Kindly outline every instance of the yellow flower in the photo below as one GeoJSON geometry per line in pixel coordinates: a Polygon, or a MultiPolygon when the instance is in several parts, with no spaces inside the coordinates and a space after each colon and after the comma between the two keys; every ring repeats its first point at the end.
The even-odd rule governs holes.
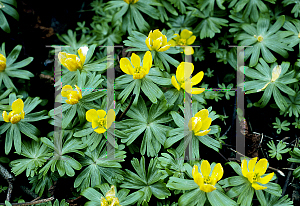
{"type": "Polygon", "coordinates": [[[161,52],[165,51],[169,49],[171,45],[168,41],[167,43],[167,37],[161,33],[158,29],[157,29],[152,32],[152,29],[150,32],[145,42],[150,51],[154,50],[155,51],[161,52]]]}
{"type": "Polygon", "coordinates": [[[247,160],[245,159],[242,161],[241,168],[243,176],[247,178],[252,183],[252,187],[256,190],[262,190],[267,188],[256,183],[266,184],[271,180],[274,174],[274,172],[271,173],[262,178],[260,177],[266,172],[268,164],[268,161],[264,158],[259,160],[256,165],[257,157],[250,159],[247,168],[247,160]]]}
{"type": "Polygon", "coordinates": [[[67,97],[69,99],[65,101],[68,102],[66,103],[73,105],[78,103],[78,102],[82,97],[82,93],[80,88],[76,85],[75,84],[76,90],[72,90],[74,89],[69,85],[65,85],[62,89],[61,94],[63,97],[67,97]]]}
{"type": "Polygon", "coordinates": [[[112,124],[115,120],[115,111],[112,109],[110,109],[106,116],[106,112],[103,110],[99,110],[91,109],[86,112],[86,118],[88,122],[92,122],[92,128],[95,129],[94,131],[100,134],[105,132],[112,124]],[[99,127],[96,129],[94,128],[99,127]]]}
{"type": "Polygon", "coordinates": [[[78,50],[78,53],[80,58],[78,58],[78,56],[74,54],[71,54],[63,52],[59,52],[58,56],[59,60],[63,66],[64,66],[70,71],[75,71],[78,69],[82,70],[81,69],[83,68],[83,64],[85,63],[86,56],[88,51],[88,47],[86,46],[82,47],[81,46],[78,50]]]}
{"type": "Polygon", "coordinates": [[[207,134],[212,130],[210,128],[208,131],[209,126],[211,125],[212,119],[208,117],[209,113],[207,109],[203,109],[196,113],[195,116],[190,119],[188,125],[190,131],[193,131],[196,136],[203,136],[207,134]],[[200,131],[201,130],[203,131],[200,131]]]}
{"type": "Polygon", "coordinates": [[[12,122],[10,123],[15,124],[17,123],[22,119],[24,119],[25,113],[23,110],[24,106],[24,104],[22,100],[20,99],[16,99],[12,104],[12,110],[7,116],[7,112],[5,111],[3,111],[2,116],[4,121],[7,122],[12,122]]]}
{"type": "Polygon", "coordinates": [[[224,174],[223,168],[220,163],[216,164],[213,170],[211,175],[209,175],[211,171],[211,168],[209,163],[207,160],[203,160],[201,164],[201,173],[198,172],[198,166],[196,165],[194,165],[192,172],[192,173],[195,183],[201,188],[199,189],[207,193],[216,190],[215,184],[223,177],[223,172],[224,174]]]}
{"type": "Polygon", "coordinates": [[[149,72],[152,65],[152,56],[150,51],[147,51],[143,59],[143,66],[139,66],[141,65],[141,61],[139,56],[134,53],[133,52],[131,58],[131,62],[126,58],[121,58],[120,63],[120,67],[123,72],[130,75],[133,75],[133,79],[141,79],[145,77],[149,72]]]}
{"type": "Polygon", "coordinates": [[[124,0],[127,4],[131,4],[129,3],[133,4],[137,3],[139,0],[124,0]]]}
{"type": "Polygon", "coordinates": [[[115,189],[113,184],[111,187],[111,188],[106,194],[105,198],[103,197],[101,197],[101,206],[120,206],[119,200],[118,199],[115,195],[115,189]]]}
{"type": "MultiPolygon", "coordinates": [[[[185,29],[181,31],[180,36],[179,34],[175,34],[176,36],[174,39],[170,40],[171,47],[172,46],[187,46],[193,44],[196,38],[196,36],[192,34],[194,33],[186,29],[185,29]]],[[[194,54],[194,52],[193,48],[189,46],[190,47],[184,47],[184,52],[186,55],[190,55],[194,54]]]]}
{"type": "Polygon", "coordinates": [[[175,76],[172,76],[171,82],[174,87],[179,91],[181,87],[182,88],[185,89],[186,92],[193,94],[198,94],[202,93],[205,89],[206,88],[192,88],[192,86],[196,85],[201,82],[202,79],[204,75],[203,71],[200,72],[195,75],[194,77],[190,78],[194,70],[194,66],[192,63],[186,62],[181,62],[177,68],[176,73],[176,79],[175,76]],[[188,85],[190,84],[191,86],[188,85]],[[186,84],[187,82],[187,86],[186,84]]]}
{"type": "Polygon", "coordinates": [[[0,54],[0,72],[4,71],[6,67],[6,59],[4,55],[0,54]]]}
{"type": "Polygon", "coordinates": [[[266,88],[269,84],[269,83],[274,82],[277,80],[281,73],[282,69],[281,65],[277,65],[273,68],[272,72],[272,76],[270,82],[269,82],[262,88],[256,91],[259,92],[266,88]]]}

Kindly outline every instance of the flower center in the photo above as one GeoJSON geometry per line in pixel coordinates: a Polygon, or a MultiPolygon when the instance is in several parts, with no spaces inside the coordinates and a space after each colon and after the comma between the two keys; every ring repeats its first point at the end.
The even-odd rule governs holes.
{"type": "Polygon", "coordinates": [[[253,178],[253,182],[254,180],[255,182],[259,180],[259,174],[257,173],[255,173],[253,178]]]}
{"type": "Polygon", "coordinates": [[[181,47],[182,46],[186,45],[186,39],[180,39],[178,43],[181,47]]]}
{"type": "Polygon", "coordinates": [[[98,121],[100,127],[106,127],[106,124],[104,123],[106,123],[104,118],[100,119],[98,121]]]}
{"type": "Polygon", "coordinates": [[[204,183],[206,184],[210,184],[211,180],[209,176],[204,176],[204,183]]]}
{"type": "Polygon", "coordinates": [[[136,67],[134,73],[133,78],[136,79],[142,79],[145,75],[145,73],[143,67],[139,66],[140,67],[136,67]]]}
{"type": "Polygon", "coordinates": [[[253,36],[260,42],[264,41],[263,40],[263,38],[260,34],[258,37],[255,35],[253,36]]]}

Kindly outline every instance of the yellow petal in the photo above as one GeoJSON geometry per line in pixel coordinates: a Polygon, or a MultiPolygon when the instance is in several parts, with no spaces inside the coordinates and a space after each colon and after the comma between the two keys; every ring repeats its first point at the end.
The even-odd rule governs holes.
{"type": "Polygon", "coordinates": [[[206,121],[202,121],[202,125],[200,129],[201,130],[206,130],[210,127],[212,120],[211,118],[207,118],[207,119],[204,120],[206,121]]]}
{"type": "MultiPolygon", "coordinates": [[[[108,206],[108,204],[107,200],[103,197],[101,197],[100,203],[101,201],[101,206],[108,206]]],[[[125,1],[126,0],[124,0],[124,1],[125,1]]],[[[127,0],[127,1],[128,1],[129,0],[127,0]]]]}
{"type": "Polygon", "coordinates": [[[201,129],[203,123],[200,118],[195,117],[197,120],[196,124],[194,128],[194,131],[197,132],[201,129]]]}
{"type": "Polygon", "coordinates": [[[152,49],[157,51],[161,46],[162,44],[162,37],[159,38],[154,40],[153,39],[153,44],[152,49]]]}
{"type": "Polygon", "coordinates": [[[212,130],[210,128],[209,130],[205,130],[195,133],[196,136],[203,136],[207,134],[212,130]]]}
{"type": "Polygon", "coordinates": [[[177,68],[176,73],[176,77],[179,82],[184,81],[186,76],[186,78],[190,77],[194,69],[194,65],[192,63],[186,62],[181,62],[177,68]]]}
{"type": "Polygon", "coordinates": [[[108,201],[112,201],[115,197],[115,190],[114,185],[112,185],[110,190],[107,192],[105,197],[108,201]]]}
{"type": "Polygon", "coordinates": [[[205,88],[192,88],[192,92],[190,93],[195,94],[199,94],[205,91],[205,88]]]}
{"type": "Polygon", "coordinates": [[[152,40],[153,38],[153,41],[163,36],[163,34],[158,30],[160,29],[156,29],[156,31],[155,29],[151,35],[152,40]]]}
{"type": "Polygon", "coordinates": [[[271,82],[273,82],[277,80],[280,75],[281,71],[282,70],[281,65],[278,65],[274,67],[272,71],[272,77],[271,82]]]}
{"type": "Polygon", "coordinates": [[[176,76],[172,76],[171,81],[172,85],[179,91],[180,90],[180,86],[177,81],[175,77],[176,76]]]}
{"type": "Polygon", "coordinates": [[[99,126],[99,124],[98,120],[93,120],[92,123],[92,127],[93,129],[99,126]]]}
{"type": "Polygon", "coordinates": [[[144,56],[143,61],[143,68],[145,69],[145,73],[148,74],[150,70],[150,69],[152,66],[152,55],[150,51],[147,51],[144,56]]]}
{"type": "Polygon", "coordinates": [[[185,55],[193,55],[194,53],[194,49],[190,46],[186,46],[185,45],[184,50],[185,55]]]}
{"type": "Polygon", "coordinates": [[[262,184],[266,184],[273,178],[274,174],[274,172],[271,173],[262,178],[260,178],[258,182],[262,184]]]}
{"type": "Polygon", "coordinates": [[[6,63],[6,59],[5,56],[0,53],[0,61],[2,61],[6,63]]]}
{"type": "Polygon", "coordinates": [[[159,51],[157,52],[163,52],[167,50],[171,47],[171,44],[168,43],[167,45],[159,47],[161,48],[157,50],[159,51]]]}
{"type": "Polygon", "coordinates": [[[6,66],[6,59],[4,55],[0,54],[0,72],[5,70],[6,66]]]}
{"type": "Polygon", "coordinates": [[[100,134],[105,132],[106,130],[106,129],[102,127],[103,128],[99,128],[95,130],[94,131],[100,134]]]}
{"type": "Polygon", "coordinates": [[[112,109],[110,109],[107,114],[107,128],[109,128],[115,120],[115,111],[112,109]]]}
{"type": "Polygon", "coordinates": [[[133,69],[132,65],[128,59],[126,58],[121,58],[120,63],[120,67],[123,72],[130,75],[133,75],[133,69]]]}
{"type": "Polygon", "coordinates": [[[246,177],[248,178],[249,182],[253,183],[253,181],[255,174],[254,172],[250,172],[248,173],[247,173],[246,177]]]}
{"type": "Polygon", "coordinates": [[[204,74],[204,73],[202,70],[200,73],[199,71],[196,75],[191,78],[191,82],[192,86],[199,84],[203,78],[204,74]]]}
{"type": "Polygon", "coordinates": [[[204,184],[204,180],[202,175],[201,174],[200,172],[199,174],[198,167],[197,165],[194,165],[192,172],[193,177],[195,182],[198,186],[200,186],[204,184]]]}
{"type": "Polygon", "coordinates": [[[132,53],[131,60],[132,65],[136,68],[140,66],[140,61],[141,63],[140,57],[134,53],[132,53]]]}
{"type": "Polygon", "coordinates": [[[21,117],[23,120],[25,116],[25,112],[23,110],[21,113],[21,117]]]}
{"type": "Polygon", "coordinates": [[[262,160],[261,158],[255,166],[254,172],[257,173],[259,173],[259,176],[263,175],[263,173],[264,175],[267,169],[268,162],[264,157],[262,160]]]}
{"type": "Polygon", "coordinates": [[[189,39],[188,37],[187,44],[188,45],[189,45],[193,44],[196,38],[195,34],[194,36],[193,34],[189,39]]]}
{"type": "Polygon", "coordinates": [[[176,46],[176,42],[174,40],[170,40],[169,42],[172,47],[175,47],[176,46]]]}
{"type": "Polygon", "coordinates": [[[216,178],[216,181],[218,181],[223,177],[224,171],[222,166],[219,162],[218,164],[216,164],[212,172],[211,177],[216,178]]]}
{"type": "Polygon", "coordinates": [[[185,29],[181,31],[180,36],[181,39],[188,39],[192,36],[193,32],[190,31],[186,29],[185,29]]]}
{"type": "Polygon", "coordinates": [[[256,183],[252,183],[252,187],[256,190],[260,190],[267,189],[267,187],[261,186],[260,185],[256,183]]]}
{"type": "Polygon", "coordinates": [[[80,88],[76,85],[75,86],[76,88],[80,97],[81,100],[82,97],[82,92],[80,88]]]}
{"type": "MultiPolygon", "coordinates": [[[[152,41],[150,37],[149,38],[150,35],[149,33],[149,35],[146,39],[145,42],[147,46],[150,51],[152,50],[152,43],[151,45],[152,41]]],[[[149,32],[152,33],[152,31],[149,32]]]]}
{"type": "Polygon", "coordinates": [[[86,56],[88,51],[88,47],[86,46],[82,47],[81,46],[78,50],[78,52],[80,59],[82,67],[85,62],[86,56]]]}
{"type": "Polygon", "coordinates": [[[20,98],[16,100],[12,103],[12,110],[15,112],[13,113],[19,114],[21,113],[24,107],[24,103],[23,102],[20,98]]]}
{"type": "Polygon", "coordinates": [[[61,95],[64,97],[68,97],[68,95],[72,92],[70,91],[74,91],[73,90],[72,86],[68,85],[66,85],[62,88],[61,95]]]}
{"type": "Polygon", "coordinates": [[[3,111],[2,116],[4,121],[6,122],[10,122],[6,111],[3,111]]]}
{"type": "Polygon", "coordinates": [[[247,177],[247,175],[249,172],[248,171],[247,164],[247,160],[245,159],[243,159],[241,165],[241,167],[242,173],[244,177],[247,177]]]}
{"type": "Polygon", "coordinates": [[[180,35],[178,34],[173,34],[177,36],[173,38],[176,42],[180,39],[180,35]]]}
{"type": "Polygon", "coordinates": [[[203,191],[209,193],[207,192],[211,192],[217,189],[216,188],[216,187],[213,186],[209,184],[204,184],[200,186],[200,189],[203,191]]]}
{"type": "Polygon", "coordinates": [[[208,118],[209,112],[207,109],[203,109],[201,110],[195,114],[195,117],[199,117],[203,120],[207,118],[208,118]]]}
{"type": "Polygon", "coordinates": [[[99,119],[101,119],[105,117],[106,115],[106,111],[102,110],[97,110],[97,114],[99,119]]]}
{"type": "Polygon", "coordinates": [[[72,71],[76,71],[76,70],[81,68],[82,67],[81,62],[77,55],[73,54],[69,54],[64,52],[60,52],[58,55],[59,60],[63,66],[65,66],[68,70],[72,71]]]}
{"type": "Polygon", "coordinates": [[[88,122],[97,121],[98,121],[98,117],[97,112],[95,109],[91,109],[87,111],[86,114],[86,118],[88,122]]]}
{"type": "Polygon", "coordinates": [[[254,159],[253,157],[250,161],[249,159],[249,162],[248,166],[249,172],[253,172],[254,167],[257,161],[257,157],[256,157],[254,159]]]}
{"type": "Polygon", "coordinates": [[[192,117],[189,121],[188,126],[190,131],[192,130],[197,131],[201,128],[202,124],[201,120],[200,120],[196,117],[192,117]]]}
{"type": "Polygon", "coordinates": [[[167,39],[168,38],[164,35],[160,36],[162,37],[162,46],[164,46],[168,44],[167,39]]]}
{"type": "Polygon", "coordinates": [[[203,160],[201,164],[201,172],[204,177],[207,176],[209,176],[211,169],[209,162],[207,160],[203,160]]]}

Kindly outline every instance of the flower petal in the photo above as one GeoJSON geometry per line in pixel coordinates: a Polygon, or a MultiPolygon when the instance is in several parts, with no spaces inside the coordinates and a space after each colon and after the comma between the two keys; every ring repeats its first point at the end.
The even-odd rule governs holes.
{"type": "Polygon", "coordinates": [[[143,68],[145,69],[145,73],[148,74],[150,70],[150,69],[152,66],[152,55],[150,51],[147,51],[145,55],[144,54],[143,63],[143,68]]]}
{"type": "Polygon", "coordinates": [[[98,117],[97,112],[95,109],[91,109],[87,111],[86,114],[86,119],[88,122],[97,121],[98,121],[98,117]]]}
{"type": "Polygon", "coordinates": [[[219,163],[217,163],[214,168],[211,175],[212,178],[216,178],[216,181],[218,181],[223,177],[224,171],[222,165],[219,163]]]}
{"type": "Polygon", "coordinates": [[[199,94],[205,91],[205,88],[192,88],[192,92],[190,93],[195,94],[199,94]]]}
{"type": "Polygon", "coordinates": [[[87,46],[82,46],[84,47],[80,47],[78,50],[78,53],[80,58],[81,64],[82,67],[85,62],[86,58],[86,57],[88,50],[89,50],[87,46]]]}
{"type": "Polygon", "coordinates": [[[176,43],[173,39],[169,41],[169,42],[172,47],[175,47],[176,45],[176,43]]]}
{"type": "Polygon", "coordinates": [[[209,184],[203,184],[202,186],[201,184],[200,190],[201,190],[208,193],[208,192],[212,192],[212,191],[216,190],[216,187],[213,186],[209,184]]]}
{"type": "Polygon", "coordinates": [[[98,120],[93,120],[92,123],[92,128],[94,129],[99,126],[99,124],[98,120]]]}
{"type": "Polygon", "coordinates": [[[192,36],[193,32],[190,31],[186,29],[185,29],[181,31],[180,36],[181,39],[188,39],[192,36]]]}
{"type": "Polygon", "coordinates": [[[99,119],[101,119],[105,117],[106,115],[106,111],[102,110],[97,110],[97,114],[99,119]]]}
{"type": "Polygon", "coordinates": [[[184,50],[185,55],[193,55],[194,53],[194,49],[190,46],[186,46],[185,45],[184,50]]]}
{"type": "Polygon", "coordinates": [[[273,178],[274,174],[274,172],[271,173],[262,178],[260,178],[258,182],[262,184],[266,184],[273,178]]]}
{"type": "Polygon", "coordinates": [[[247,175],[249,172],[248,171],[247,164],[247,160],[245,159],[243,159],[241,165],[241,167],[242,173],[244,177],[247,177],[247,175]]]}
{"type": "Polygon", "coordinates": [[[207,117],[208,119],[209,111],[207,109],[203,109],[201,110],[195,114],[195,117],[200,117],[202,121],[203,119],[204,121],[207,117]]]}
{"type": "Polygon", "coordinates": [[[131,62],[126,58],[121,58],[120,63],[120,67],[123,72],[130,75],[133,75],[133,68],[131,62]]]}
{"type": "Polygon", "coordinates": [[[106,130],[106,129],[102,127],[103,128],[98,128],[94,130],[96,132],[100,134],[105,132],[106,130]]]}
{"type": "Polygon", "coordinates": [[[201,130],[206,130],[210,127],[212,120],[211,118],[206,118],[205,121],[202,121],[202,125],[200,129],[201,130]]]}
{"type": "Polygon", "coordinates": [[[207,160],[203,160],[201,164],[201,172],[204,177],[207,176],[209,176],[211,169],[209,162],[207,160]]]}
{"type": "Polygon", "coordinates": [[[264,175],[267,169],[268,163],[268,162],[264,157],[262,160],[261,158],[255,166],[254,172],[257,173],[259,173],[259,176],[263,175],[263,173],[264,175]]]}
{"type": "MultiPolygon", "coordinates": [[[[148,36],[145,41],[146,44],[149,50],[151,51],[152,50],[151,46],[152,48],[151,44],[151,40],[148,36]]],[[[152,32],[152,31],[151,30],[151,32],[152,32]]]]}
{"type": "Polygon", "coordinates": [[[188,78],[190,77],[194,69],[194,65],[192,63],[186,62],[181,62],[177,68],[176,73],[176,77],[179,82],[184,81],[186,76],[187,79],[188,78]]]}
{"type": "Polygon", "coordinates": [[[153,40],[153,41],[163,36],[163,34],[158,30],[160,29],[155,29],[157,30],[154,30],[151,36],[151,37],[153,40]]]}
{"type": "Polygon", "coordinates": [[[273,82],[277,80],[280,75],[281,71],[282,70],[281,65],[277,65],[273,68],[272,73],[271,83],[272,82],[273,82]]]}
{"type": "Polygon", "coordinates": [[[24,107],[24,103],[23,102],[20,98],[16,100],[12,103],[12,109],[14,112],[14,113],[18,114],[22,112],[24,107]]]}
{"type": "Polygon", "coordinates": [[[193,44],[196,38],[195,34],[194,36],[193,34],[189,39],[188,37],[187,44],[188,45],[189,45],[193,44]]]}
{"type": "Polygon", "coordinates": [[[80,88],[76,85],[75,86],[76,88],[78,92],[77,92],[80,97],[81,100],[82,97],[82,92],[80,88]]]}
{"type": "Polygon", "coordinates": [[[161,46],[159,50],[158,48],[158,52],[163,52],[167,50],[171,47],[171,44],[169,43],[164,46],[161,46]]]}
{"type": "Polygon", "coordinates": [[[194,76],[191,78],[191,82],[192,86],[199,84],[203,78],[204,74],[204,73],[205,72],[201,71],[199,72],[194,76]]]}
{"type": "Polygon", "coordinates": [[[171,81],[172,85],[179,91],[180,90],[180,86],[177,81],[175,77],[176,76],[172,76],[171,81]]]}
{"type": "Polygon", "coordinates": [[[260,190],[267,189],[267,187],[261,186],[258,184],[254,182],[253,184],[252,182],[252,187],[256,190],[260,190]]]}
{"type": "Polygon", "coordinates": [[[249,160],[248,166],[249,172],[253,172],[254,167],[257,161],[257,157],[254,158],[250,159],[252,160],[249,160]]]}
{"type": "Polygon", "coordinates": [[[3,119],[5,122],[9,122],[9,119],[6,111],[3,111],[2,115],[3,119]]]}
{"type": "Polygon", "coordinates": [[[107,114],[107,128],[109,128],[115,120],[115,111],[112,109],[110,109],[107,114]]]}
{"type": "Polygon", "coordinates": [[[207,134],[212,130],[210,129],[208,130],[206,130],[195,133],[196,136],[203,136],[207,134]]]}
{"type": "Polygon", "coordinates": [[[153,44],[152,49],[157,51],[161,46],[162,44],[162,40],[163,42],[162,37],[159,38],[154,40],[153,39],[153,44]]]}
{"type": "Polygon", "coordinates": [[[62,88],[61,95],[64,97],[68,97],[68,96],[73,90],[72,86],[68,85],[66,85],[62,88]]]}
{"type": "Polygon", "coordinates": [[[201,174],[200,172],[199,174],[198,167],[197,165],[194,165],[192,172],[193,177],[195,182],[198,186],[200,186],[204,184],[204,180],[202,175],[201,174]]]}
{"type": "Polygon", "coordinates": [[[140,63],[141,61],[139,56],[134,53],[132,53],[131,58],[131,62],[132,64],[135,68],[140,67],[140,63]]]}

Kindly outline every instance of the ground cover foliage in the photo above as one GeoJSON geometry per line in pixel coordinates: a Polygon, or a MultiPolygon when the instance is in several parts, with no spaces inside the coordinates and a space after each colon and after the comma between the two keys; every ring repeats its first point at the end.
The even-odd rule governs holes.
{"type": "Polygon", "coordinates": [[[298,133],[300,126],[300,92],[299,88],[300,40],[299,1],[255,0],[113,0],[109,1],[99,0],[81,2],[65,1],[59,8],[47,3],[52,13],[47,13],[41,3],[28,1],[0,0],[0,113],[0,175],[0,205],[93,205],[97,206],[140,205],[176,206],[193,205],[201,206],[240,205],[245,206],[298,205],[299,199],[300,155],[298,133]],[[239,151],[236,147],[237,138],[245,138],[245,151],[239,151]],[[239,107],[237,98],[240,94],[244,99],[244,111],[239,107]],[[237,74],[244,74],[244,81],[237,83],[237,74]],[[237,66],[237,60],[244,61],[244,66],[237,66]],[[245,46],[241,54],[236,46],[245,46]],[[57,78],[59,65],[61,69],[61,77],[57,78]],[[112,70],[115,76],[108,75],[112,70]],[[56,101],[60,106],[53,106],[56,101]]]}

